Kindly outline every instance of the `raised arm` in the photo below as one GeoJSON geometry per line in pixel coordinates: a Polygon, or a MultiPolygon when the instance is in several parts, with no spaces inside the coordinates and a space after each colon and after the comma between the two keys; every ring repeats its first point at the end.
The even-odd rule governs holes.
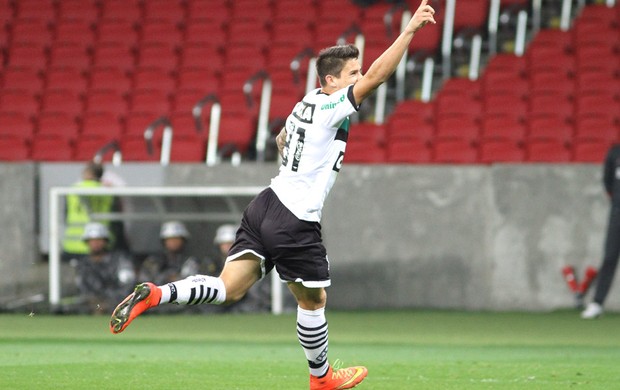
{"type": "Polygon", "coordinates": [[[372,63],[365,75],[356,83],[353,89],[353,93],[357,104],[359,104],[372,93],[380,85],[389,79],[406,51],[413,37],[417,31],[429,23],[435,24],[434,16],[435,10],[428,4],[428,0],[422,0],[421,4],[412,17],[404,30],[396,39],[388,49],[372,63]]]}

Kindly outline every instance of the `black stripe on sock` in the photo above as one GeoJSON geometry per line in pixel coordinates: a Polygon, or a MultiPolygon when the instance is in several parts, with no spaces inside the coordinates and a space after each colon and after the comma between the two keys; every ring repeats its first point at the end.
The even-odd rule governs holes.
{"type": "Polygon", "coordinates": [[[211,297],[212,288],[211,287],[207,287],[207,291],[205,296],[203,300],[199,303],[203,304],[208,301],[211,297]]]}
{"type": "Polygon", "coordinates": [[[214,301],[218,295],[219,290],[214,288],[214,292],[213,297],[208,300],[207,303],[210,303],[214,301]]]}
{"type": "Polygon", "coordinates": [[[196,288],[192,286],[190,296],[188,300],[187,305],[191,305],[196,295],[196,288]]]}
{"type": "Polygon", "coordinates": [[[205,292],[204,290],[204,286],[202,285],[200,285],[200,293],[196,299],[194,303],[194,305],[196,305],[200,304],[203,298],[205,292]]]}
{"type": "Polygon", "coordinates": [[[172,302],[176,301],[177,297],[177,291],[176,287],[173,283],[169,283],[168,285],[170,289],[170,298],[168,303],[172,303],[172,302]]]}

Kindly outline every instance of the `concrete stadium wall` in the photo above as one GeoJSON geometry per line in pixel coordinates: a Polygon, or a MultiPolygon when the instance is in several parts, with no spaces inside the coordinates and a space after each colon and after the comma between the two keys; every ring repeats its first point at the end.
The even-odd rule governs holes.
{"type": "MultiPolygon", "coordinates": [[[[599,266],[609,206],[601,185],[601,168],[598,164],[463,166],[371,166],[346,164],[326,203],[322,225],[331,265],[333,284],[329,291],[330,307],[345,309],[380,308],[448,308],[474,310],[547,310],[572,307],[574,300],[562,278],[560,270],[566,264],[574,265],[580,275],[587,265],[599,266]]],[[[201,165],[173,165],[166,168],[148,164],[128,165],[112,169],[132,185],[148,176],[158,185],[175,186],[266,186],[278,170],[273,164],[208,167],[201,165]]],[[[3,220],[17,220],[13,238],[2,240],[2,253],[9,253],[8,261],[2,260],[3,276],[38,258],[31,249],[36,238],[33,227],[35,216],[17,212],[6,205],[0,212],[3,220]]],[[[30,165],[0,165],[0,175],[3,185],[0,197],[16,202],[35,212],[36,201],[32,196],[15,194],[16,189],[5,184],[17,175],[25,193],[34,191],[35,169],[30,165]],[[30,175],[15,173],[22,169],[30,175]]],[[[620,310],[620,300],[616,288],[612,288],[607,307],[620,310]]],[[[41,189],[54,184],[49,169],[40,169],[43,174],[41,189]]],[[[6,284],[16,279],[0,279],[0,291],[7,289],[6,284]]],[[[210,239],[210,232],[204,233],[206,244],[210,239]]]]}
{"type": "Polygon", "coordinates": [[[36,208],[37,204],[35,200],[36,168],[34,164],[0,164],[0,299],[16,297],[22,295],[27,295],[30,291],[40,289],[41,283],[48,284],[45,280],[41,281],[41,274],[37,270],[38,253],[36,245],[36,208]]]}

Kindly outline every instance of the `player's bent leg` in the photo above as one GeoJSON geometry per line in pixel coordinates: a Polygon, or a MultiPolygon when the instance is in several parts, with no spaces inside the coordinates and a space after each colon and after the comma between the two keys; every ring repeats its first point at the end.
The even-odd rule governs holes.
{"type": "Polygon", "coordinates": [[[251,254],[246,254],[243,258],[239,258],[226,263],[219,277],[222,281],[225,287],[226,293],[226,299],[223,304],[230,304],[238,301],[242,299],[250,288],[262,277],[262,273],[260,263],[261,260],[251,254]]]}
{"type": "Polygon", "coordinates": [[[136,286],[133,292],[122,301],[115,309],[112,314],[110,322],[110,329],[112,333],[121,333],[135,318],[148,309],[159,304],[161,299],[161,290],[151,283],[143,283],[136,286]]]}

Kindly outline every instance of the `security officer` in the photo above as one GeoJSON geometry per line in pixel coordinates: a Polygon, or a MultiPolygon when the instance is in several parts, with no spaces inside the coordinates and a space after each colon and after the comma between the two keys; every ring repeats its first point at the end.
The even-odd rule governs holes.
{"type": "MultiPolygon", "coordinates": [[[[85,225],[91,221],[91,213],[107,213],[121,210],[119,199],[109,195],[99,196],[67,195],[66,199],[65,220],[65,227],[62,245],[63,252],[62,259],[67,260],[83,256],[89,253],[88,245],[82,240],[85,225]]],[[[89,162],[82,172],[82,180],[73,186],[77,188],[98,188],[102,186],[101,179],[104,172],[103,166],[94,162],[89,162]]],[[[124,234],[123,224],[120,222],[100,221],[113,231],[109,236],[109,243],[113,248],[128,249],[124,234]]]]}
{"type": "Polygon", "coordinates": [[[159,284],[164,284],[196,274],[200,273],[201,269],[199,259],[188,253],[187,246],[190,235],[186,227],[182,222],[176,221],[171,221],[163,223],[160,230],[160,238],[162,246],[162,252],[147,257],[142,264],[139,276],[140,281],[152,280],[159,284]]]}
{"type": "Polygon", "coordinates": [[[90,252],[86,256],[72,260],[76,273],[76,286],[80,295],[78,301],[78,311],[88,313],[107,313],[114,308],[118,300],[130,292],[135,282],[135,272],[131,256],[126,251],[116,250],[110,250],[110,233],[106,226],[100,223],[93,222],[85,225],[82,239],[90,252]]]}

